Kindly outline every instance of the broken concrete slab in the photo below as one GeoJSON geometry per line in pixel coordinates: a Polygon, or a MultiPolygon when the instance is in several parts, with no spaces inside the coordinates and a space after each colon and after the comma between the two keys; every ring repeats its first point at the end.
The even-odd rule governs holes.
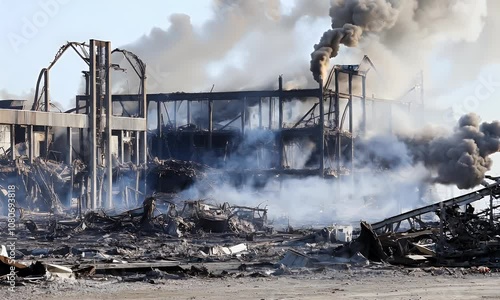
{"type": "Polygon", "coordinates": [[[283,265],[289,268],[301,268],[312,267],[313,264],[310,257],[304,254],[292,249],[291,249],[287,251],[285,255],[279,262],[280,265],[283,265]]]}

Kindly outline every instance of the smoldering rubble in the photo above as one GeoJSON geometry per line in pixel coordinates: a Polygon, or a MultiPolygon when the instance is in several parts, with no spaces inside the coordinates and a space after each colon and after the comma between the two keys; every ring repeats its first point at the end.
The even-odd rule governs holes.
{"type": "MultiPolygon", "coordinates": [[[[125,210],[98,210],[79,215],[72,209],[45,213],[25,210],[18,214],[17,243],[15,250],[10,250],[8,244],[2,246],[0,261],[0,278],[5,282],[9,277],[11,266],[15,271],[17,284],[37,284],[44,281],[86,279],[99,280],[112,278],[125,282],[138,281],[160,283],[167,279],[180,279],[194,277],[261,277],[293,275],[330,269],[335,270],[397,268],[401,266],[412,266],[431,273],[486,273],[498,267],[500,248],[500,223],[491,216],[494,209],[475,211],[471,203],[488,196],[500,198],[500,179],[487,177],[494,182],[478,191],[424,207],[374,223],[361,222],[359,226],[337,224],[320,228],[293,228],[289,225],[280,227],[268,218],[268,209],[264,207],[249,207],[225,203],[219,204],[213,199],[181,199],[177,195],[162,193],[145,198],[139,207],[125,210]],[[409,226],[404,226],[403,221],[408,221],[409,226]]],[[[193,173],[193,169],[182,163],[161,165],[177,166],[177,173],[193,173]]],[[[8,239],[7,231],[2,231],[2,239],[8,239]]],[[[9,221],[4,218],[2,227],[9,221]]]]}

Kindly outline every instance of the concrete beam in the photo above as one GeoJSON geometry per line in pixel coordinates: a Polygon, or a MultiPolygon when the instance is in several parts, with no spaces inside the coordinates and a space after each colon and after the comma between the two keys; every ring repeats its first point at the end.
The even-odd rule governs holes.
{"type": "Polygon", "coordinates": [[[46,112],[22,110],[0,109],[0,124],[26,125],[41,126],[61,127],[84,128],[88,128],[89,123],[88,120],[88,116],[83,114],[71,114],[50,112],[46,112]]]}
{"type": "Polygon", "coordinates": [[[112,130],[138,131],[147,131],[147,122],[145,118],[136,118],[120,117],[115,116],[111,117],[111,124],[112,130]]]}

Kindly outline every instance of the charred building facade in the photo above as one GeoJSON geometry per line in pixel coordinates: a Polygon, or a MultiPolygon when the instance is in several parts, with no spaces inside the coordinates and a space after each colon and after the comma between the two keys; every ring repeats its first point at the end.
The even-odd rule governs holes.
{"type": "MultiPolygon", "coordinates": [[[[316,89],[284,89],[281,75],[276,89],[270,90],[188,93],[180,92],[151,94],[146,91],[146,65],[133,53],[120,49],[111,50],[110,42],[91,40],[89,44],[71,42],[60,48],[53,62],[41,71],[37,82],[34,100],[31,106],[18,101],[3,101],[0,110],[2,141],[1,189],[4,195],[8,185],[15,184],[23,196],[25,207],[55,210],[63,204],[77,206],[79,211],[100,208],[112,208],[117,201],[128,205],[158,190],[159,185],[146,180],[152,164],[165,160],[179,160],[202,164],[225,172],[234,184],[266,182],[271,177],[307,176],[336,177],[343,175],[355,176],[354,160],[356,139],[364,134],[368,125],[368,113],[373,120],[378,118],[374,103],[386,103],[388,107],[399,106],[410,108],[409,103],[376,99],[366,95],[367,73],[375,67],[366,56],[359,65],[338,65],[333,67],[328,77],[321,80],[316,89]],[[50,69],[67,50],[73,50],[90,67],[83,72],[86,83],[85,94],[76,96],[75,107],[64,112],[55,112],[52,108],[50,93],[50,69]],[[113,70],[121,70],[125,67],[111,63],[111,55],[122,55],[140,81],[138,94],[111,94],[111,75],[113,70]]],[[[390,122],[390,116],[385,115],[385,121],[390,122]]]]}

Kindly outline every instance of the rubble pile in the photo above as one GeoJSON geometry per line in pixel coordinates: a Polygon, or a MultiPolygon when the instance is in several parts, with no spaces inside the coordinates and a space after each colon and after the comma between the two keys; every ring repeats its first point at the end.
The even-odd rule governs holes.
{"type": "Polygon", "coordinates": [[[474,208],[469,204],[462,211],[457,204],[434,211],[439,221],[424,222],[420,220],[418,229],[403,230],[396,232],[382,232],[378,234],[365,222],[361,222],[361,234],[356,240],[335,251],[334,256],[349,258],[360,254],[372,261],[382,261],[396,265],[417,266],[483,267],[500,268],[500,224],[497,219],[493,220],[490,209],[474,214],[474,208]]]}
{"type": "MultiPolygon", "coordinates": [[[[122,210],[113,209],[83,210],[70,206],[65,211],[61,202],[61,191],[85,172],[85,165],[76,163],[70,167],[53,161],[37,159],[29,168],[20,161],[15,164],[0,164],[1,176],[8,176],[8,172],[24,172],[27,183],[24,187],[31,202],[16,211],[16,235],[18,243],[14,251],[9,251],[4,244],[0,256],[0,282],[16,277],[16,284],[36,283],[61,278],[73,280],[82,278],[98,280],[112,277],[124,282],[139,281],[157,283],[163,280],[192,277],[266,277],[318,272],[328,269],[336,270],[398,268],[402,266],[421,267],[423,271],[435,274],[458,274],[450,267],[461,267],[461,273],[486,274],[499,267],[500,253],[500,227],[494,206],[477,213],[470,204],[488,195],[497,199],[500,195],[500,181],[475,192],[420,208],[374,223],[361,222],[359,228],[337,224],[321,228],[294,229],[289,225],[281,232],[272,227],[267,207],[252,207],[220,203],[215,199],[186,199],[178,192],[194,185],[210,188],[217,176],[209,167],[194,163],[171,160],[153,161],[147,175],[154,185],[155,192],[143,198],[142,204],[129,206],[122,210]],[[34,195],[47,200],[48,210],[31,209],[34,195]],[[410,229],[403,229],[401,221],[409,221],[410,229]]],[[[117,164],[114,171],[125,173],[132,172],[137,176],[144,169],[129,165],[117,164]]],[[[8,218],[0,219],[0,227],[8,227],[8,218]]],[[[7,241],[7,230],[3,230],[0,236],[7,241]]]]}
{"type": "Polygon", "coordinates": [[[62,212],[63,207],[63,203],[68,202],[63,197],[68,193],[71,184],[81,179],[82,175],[86,170],[86,166],[79,160],[75,160],[71,166],[60,162],[38,157],[29,165],[21,158],[8,162],[3,159],[0,163],[0,204],[7,204],[8,185],[16,185],[16,192],[19,197],[19,205],[23,207],[37,208],[40,211],[45,211],[62,212]]]}
{"type": "MultiPolygon", "coordinates": [[[[68,279],[118,277],[125,281],[139,281],[154,282],[168,278],[182,278],[194,276],[209,277],[243,276],[260,277],[275,276],[305,272],[304,268],[321,269],[327,264],[335,264],[331,257],[332,247],[342,244],[336,240],[334,228],[277,232],[269,225],[266,208],[211,204],[210,199],[185,201],[178,203],[168,202],[149,196],[143,202],[142,206],[121,212],[105,211],[90,211],[80,217],[74,217],[71,213],[60,214],[24,212],[17,232],[18,244],[13,258],[21,269],[36,263],[39,267],[37,272],[28,273],[27,277],[17,276],[18,284],[61,277],[68,279]],[[301,257],[301,263],[295,256],[301,257]]],[[[5,270],[0,272],[0,276],[7,276],[11,263],[5,260],[1,265],[5,270]]],[[[6,259],[8,255],[1,254],[6,259]]]]}

